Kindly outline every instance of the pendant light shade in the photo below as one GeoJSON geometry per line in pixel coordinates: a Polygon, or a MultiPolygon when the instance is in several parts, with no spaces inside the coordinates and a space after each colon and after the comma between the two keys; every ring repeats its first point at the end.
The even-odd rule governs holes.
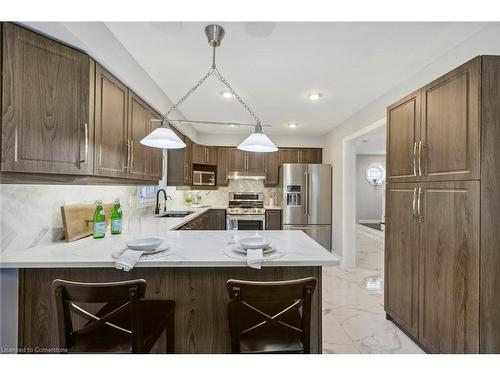
{"type": "Polygon", "coordinates": [[[245,139],[241,144],[237,146],[237,148],[244,151],[255,152],[275,152],[279,150],[274,143],[262,132],[261,128],[257,127],[254,133],[245,139]]]}
{"type": "Polygon", "coordinates": [[[140,143],[146,146],[157,148],[168,149],[176,149],[185,148],[186,144],[175,134],[171,128],[162,126],[154,130],[140,141],[140,143]]]}

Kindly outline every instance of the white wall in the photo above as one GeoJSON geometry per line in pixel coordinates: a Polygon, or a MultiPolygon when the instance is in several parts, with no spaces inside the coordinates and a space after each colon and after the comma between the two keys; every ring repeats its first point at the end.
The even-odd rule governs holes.
{"type": "Polygon", "coordinates": [[[399,99],[474,57],[483,54],[500,55],[500,24],[492,23],[449,51],[444,51],[442,56],[415,75],[386,93],[361,110],[328,133],[325,137],[325,146],[323,154],[323,162],[332,164],[334,173],[333,182],[333,249],[340,255],[344,254],[343,243],[343,214],[342,210],[343,200],[343,171],[344,159],[343,140],[351,135],[372,124],[385,118],[386,107],[399,99]]]}
{"type": "Polygon", "coordinates": [[[372,164],[377,163],[381,165],[385,168],[385,155],[366,155],[358,154],[356,160],[356,172],[357,176],[356,181],[356,219],[358,223],[361,220],[375,220],[380,221],[382,214],[382,209],[384,189],[384,185],[380,185],[374,186],[369,183],[366,178],[366,169],[372,164]]]}

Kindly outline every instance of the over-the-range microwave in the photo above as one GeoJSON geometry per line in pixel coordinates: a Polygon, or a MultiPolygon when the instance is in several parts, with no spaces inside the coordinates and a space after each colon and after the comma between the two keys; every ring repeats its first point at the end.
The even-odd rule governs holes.
{"type": "Polygon", "coordinates": [[[193,185],[196,186],[215,186],[215,173],[211,171],[204,171],[194,170],[193,173],[193,185]]]}

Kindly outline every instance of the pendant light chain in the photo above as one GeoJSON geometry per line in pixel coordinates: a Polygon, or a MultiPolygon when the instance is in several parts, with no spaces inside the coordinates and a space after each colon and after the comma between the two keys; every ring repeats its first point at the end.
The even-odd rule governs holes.
{"type": "Polygon", "coordinates": [[[231,93],[245,109],[254,119],[256,122],[256,132],[262,132],[262,127],[261,122],[259,118],[250,108],[233,88],[230,84],[222,75],[219,71],[216,66],[215,57],[215,53],[216,47],[214,46],[213,48],[212,65],[211,69],[180,99],[173,105],[172,105],[164,116],[164,120],[168,121],[169,114],[176,110],[179,105],[181,104],[193,93],[212,75],[214,75],[231,93]]]}

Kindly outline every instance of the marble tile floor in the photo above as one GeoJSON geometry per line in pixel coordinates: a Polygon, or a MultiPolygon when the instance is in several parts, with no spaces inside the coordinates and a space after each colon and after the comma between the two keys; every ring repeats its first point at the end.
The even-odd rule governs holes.
{"type": "Polygon", "coordinates": [[[391,322],[385,319],[385,313],[383,307],[383,263],[384,257],[383,234],[358,225],[357,229],[356,256],[356,267],[351,268],[337,267],[324,268],[323,275],[323,352],[330,354],[367,354],[372,353],[387,354],[392,353],[403,354],[424,353],[421,349],[414,343],[398,328],[391,322]]]}

